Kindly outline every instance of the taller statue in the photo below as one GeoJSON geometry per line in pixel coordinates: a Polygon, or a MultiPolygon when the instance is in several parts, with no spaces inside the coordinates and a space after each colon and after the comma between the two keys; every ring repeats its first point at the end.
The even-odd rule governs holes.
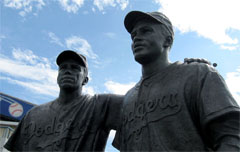
{"type": "Polygon", "coordinates": [[[122,115],[122,122],[121,127],[117,132],[113,145],[121,151],[205,151],[209,150],[218,151],[240,151],[240,124],[239,126],[240,111],[239,106],[230,93],[223,79],[213,67],[207,64],[200,63],[194,63],[190,64],[178,62],[171,63],[168,58],[171,47],[173,43],[174,35],[173,27],[169,19],[163,14],[159,12],[148,12],[132,11],[126,15],[124,22],[126,30],[129,32],[132,40],[132,50],[134,58],[142,66],[142,76],[140,80],[124,97],[122,115]]]}

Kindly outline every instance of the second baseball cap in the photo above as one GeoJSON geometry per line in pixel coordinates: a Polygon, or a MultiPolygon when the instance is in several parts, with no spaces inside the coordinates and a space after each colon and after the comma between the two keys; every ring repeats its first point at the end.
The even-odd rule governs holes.
{"type": "Polygon", "coordinates": [[[84,56],[83,55],[71,50],[66,50],[62,52],[61,52],[58,56],[56,60],[57,65],[59,65],[64,61],[67,59],[72,59],[76,61],[80,64],[86,68],[88,68],[87,61],[86,62],[86,57],[84,56]]]}
{"type": "Polygon", "coordinates": [[[164,25],[170,33],[173,39],[174,35],[174,31],[173,30],[172,23],[170,21],[163,13],[159,12],[148,12],[134,11],[130,11],[126,16],[124,22],[125,27],[130,34],[134,27],[137,22],[137,21],[145,19],[151,19],[156,21],[164,25]]]}

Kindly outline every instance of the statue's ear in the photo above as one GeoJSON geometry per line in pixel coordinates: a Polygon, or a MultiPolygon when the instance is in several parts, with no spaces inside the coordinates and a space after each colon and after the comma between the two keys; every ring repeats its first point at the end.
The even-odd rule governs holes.
{"type": "Polygon", "coordinates": [[[88,83],[89,78],[87,77],[85,77],[85,78],[82,85],[84,85],[88,83]]]}
{"type": "Polygon", "coordinates": [[[173,42],[173,40],[171,36],[167,36],[164,42],[163,46],[166,48],[171,46],[173,42]]]}

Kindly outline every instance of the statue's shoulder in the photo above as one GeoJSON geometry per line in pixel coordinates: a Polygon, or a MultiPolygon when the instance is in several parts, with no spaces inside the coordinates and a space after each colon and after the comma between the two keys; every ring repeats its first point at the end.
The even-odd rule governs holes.
{"type": "Polygon", "coordinates": [[[185,70],[195,72],[204,72],[202,73],[207,72],[217,72],[217,71],[213,66],[209,64],[196,62],[188,63],[184,62],[184,63],[179,64],[179,68],[180,67],[185,70]]]}

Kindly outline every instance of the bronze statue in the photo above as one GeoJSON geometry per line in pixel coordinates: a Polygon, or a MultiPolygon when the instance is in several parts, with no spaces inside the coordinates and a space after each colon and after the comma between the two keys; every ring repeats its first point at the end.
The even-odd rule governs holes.
{"type": "MultiPolygon", "coordinates": [[[[112,129],[116,130],[120,126],[121,122],[120,116],[123,98],[124,96],[109,94],[102,94],[91,96],[82,94],[82,86],[88,83],[88,67],[86,58],[82,55],[70,50],[66,50],[59,54],[56,61],[59,67],[57,80],[60,90],[58,98],[53,101],[37,106],[30,110],[21,121],[13,134],[4,147],[11,151],[104,151],[104,150],[109,132],[112,129]]],[[[202,59],[187,59],[183,62],[186,64],[199,64],[197,62],[207,64],[211,64],[207,61],[202,59]]],[[[146,62],[148,59],[144,61],[139,58],[138,52],[140,45],[135,43],[133,46],[136,56],[136,60],[146,62]]],[[[169,95],[173,100],[172,106],[174,107],[175,111],[179,111],[178,103],[174,102],[176,96],[170,96],[169,95]]],[[[137,125],[129,130],[135,132],[135,128],[141,126],[137,125]]],[[[152,102],[149,102],[148,108],[151,108],[152,102]]],[[[162,104],[163,108],[169,107],[167,105],[162,104]]],[[[126,101],[129,97],[129,93],[125,99],[126,101]]],[[[145,73],[151,72],[146,70],[145,73]]],[[[153,56],[157,57],[157,53],[153,56]]],[[[141,96],[145,96],[144,92],[141,96]]],[[[139,111],[144,110],[140,108],[139,111]]]]}
{"type": "MultiPolygon", "coordinates": [[[[110,94],[102,94],[91,96],[82,94],[82,86],[88,82],[88,68],[86,58],[82,55],[70,50],[66,50],[59,54],[56,61],[59,68],[57,81],[60,89],[59,97],[55,100],[35,107],[29,111],[27,115],[22,119],[14,133],[4,147],[11,151],[104,151],[104,150],[109,132],[112,129],[116,130],[120,124],[120,113],[123,96],[110,94]]],[[[206,60],[190,59],[186,59],[185,63],[201,62],[209,64],[206,60]]]]}
{"type": "Polygon", "coordinates": [[[215,151],[240,151],[240,144],[239,106],[230,93],[223,79],[213,67],[207,64],[200,63],[194,63],[190,64],[178,62],[171,63],[167,57],[173,43],[174,35],[172,24],[168,18],[163,14],[159,12],[151,12],[147,13],[138,11],[132,11],[126,15],[124,22],[125,27],[130,34],[132,39],[132,49],[135,60],[142,66],[142,78],[132,89],[128,91],[123,100],[122,121],[121,127],[117,132],[113,145],[121,151],[206,151],[210,150],[215,151]]]}
{"type": "Polygon", "coordinates": [[[88,82],[88,68],[86,58],[82,55],[70,50],[63,51],[58,57],[56,61],[59,67],[57,80],[60,90],[59,97],[55,100],[35,107],[29,111],[21,121],[14,133],[4,147],[11,151],[103,151],[105,147],[108,136],[111,129],[116,129],[119,123],[120,110],[123,96],[110,94],[104,94],[91,96],[82,94],[82,86],[88,82]]]}

